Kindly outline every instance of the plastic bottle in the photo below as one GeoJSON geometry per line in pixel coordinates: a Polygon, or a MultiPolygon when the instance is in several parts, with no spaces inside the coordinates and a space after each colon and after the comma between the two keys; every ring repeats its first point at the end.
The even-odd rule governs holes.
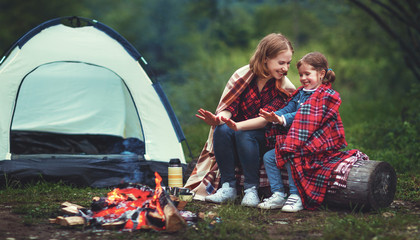
{"type": "Polygon", "coordinates": [[[170,159],[168,169],[168,186],[171,187],[183,187],[183,175],[181,163],[179,159],[177,158],[173,158],[175,159],[170,159]]]}

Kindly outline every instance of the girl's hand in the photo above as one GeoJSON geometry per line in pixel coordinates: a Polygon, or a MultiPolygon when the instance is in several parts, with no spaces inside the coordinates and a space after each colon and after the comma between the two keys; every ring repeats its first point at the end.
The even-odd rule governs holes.
{"type": "Polygon", "coordinates": [[[196,114],[196,118],[197,117],[201,119],[209,125],[212,126],[216,126],[220,124],[221,123],[220,118],[215,115],[212,113],[208,111],[201,108],[198,110],[198,114],[196,114]]]}
{"type": "Polygon", "coordinates": [[[232,120],[222,116],[219,118],[221,118],[221,122],[222,121],[230,128],[235,131],[239,130],[238,129],[236,122],[232,120]]]}
{"type": "Polygon", "coordinates": [[[262,109],[260,109],[259,116],[265,119],[269,122],[277,123],[282,124],[283,124],[283,118],[282,118],[273,112],[268,112],[262,109]]]}

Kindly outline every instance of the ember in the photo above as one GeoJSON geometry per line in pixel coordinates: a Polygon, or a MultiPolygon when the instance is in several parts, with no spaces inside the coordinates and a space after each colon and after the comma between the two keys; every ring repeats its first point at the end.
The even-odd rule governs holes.
{"type": "MultiPolygon", "coordinates": [[[[92,202],[91,206],[91,210],[83,209],[82,207],[75,205],[78,217],[87,225],[91,225],[101,227],[109,226],[120,227],[127,231],[143,229],[151,229],[159,231],[165,230],[169,232],[177,231],[185,226],[185,221],[161,186],[162,179],[157,172],[155,174],[156,187],[154,190],[147,186],[141,185],[136,185],[122,189],[116,188],[107,194],[107,197],[95,197],[92,202]]],[[[72,225],[71,223],[63,224],[64,217],[60,217],[60,224],[65,225],[72,225]]]]}
{"type": "Polygon", "coordinates": [[[131,187],[123,189],[117,188],[110,192],[106,198],[95,199],[92,203],[92,214],[87,215],[91,223],[97,225],[125,222],[124,229],[129,230],[133,230],[145,228],[151,228],[157,230],[165,230],[165,217],[159,201],[160,197],[163,193],[161,185],[161,178],[159,174],[155,173],[156,188],[155,191],[146,186],[135,187],[131,187]],[[150,220],[154,224],[149,224],[150,220]]]}

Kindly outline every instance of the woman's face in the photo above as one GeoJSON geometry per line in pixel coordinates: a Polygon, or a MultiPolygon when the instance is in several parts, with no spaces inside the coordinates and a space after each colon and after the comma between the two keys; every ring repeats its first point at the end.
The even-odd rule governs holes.
{"type": "Polygon", "coordinates": [[[288,74],[287,73],[289,69],[293,54],[291,50],[286,50],[288,51],[280,52],[276,57],[272,58],[267,58],[266,61],[266,65],[268,69],[269,73],[271,77],[276,79],[276,80],[280,79],[284,76],[288,74]]]}
{"type": "Polygon", "coordinates": [[[320,72],[316,70],[312,66],[308,64],[303,62],[301,66],[300,66],[298,70],[300,78],[301,83],[304,88],[310,90],[318,88],[322,83],[322,80],[324,76],[324,69],[320,72]]]}

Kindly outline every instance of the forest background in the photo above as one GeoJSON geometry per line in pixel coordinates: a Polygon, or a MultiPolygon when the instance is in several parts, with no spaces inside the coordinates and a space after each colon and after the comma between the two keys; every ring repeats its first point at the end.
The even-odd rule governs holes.
{"type": "MultiPolygon", "coordinates": [[[[420,59],[420,19],[419,2],[411,0],[398,1],[388,0],[379,1],[347,0],[330,1],[324,0],[252,0],[248,1],[234,0],[145,0],[41,0],[35,1],[13,0],[0,0],[0,51],[5,52],[23,34],[44,21],[63,16],[77,16],[95,19],[113,28],[134,45],[149,63],[166,92],[184,131],[194,158],[198,157],[207,138],[209,127],[194,116],[199,107],[214,111],[227,80],[236,69],[247,64],[259,40],[269,32],[283,33],[293,42],[295,53],[288,76],[296,86],[300,86],[298,74],[295,65],[297,60],[308,52],[319,51],[325,54],[337,77],[333,86],[341,95],[343,102],[340,110],[346,133],[348,148],[358,148],[375,160],[388,162],[400,173],[417,174],[420,166],[420,97],[419,65],[416,61],[420,59]]],[[[183,146],[188,160],[191,161],[187,147],[183,146]]]]}

